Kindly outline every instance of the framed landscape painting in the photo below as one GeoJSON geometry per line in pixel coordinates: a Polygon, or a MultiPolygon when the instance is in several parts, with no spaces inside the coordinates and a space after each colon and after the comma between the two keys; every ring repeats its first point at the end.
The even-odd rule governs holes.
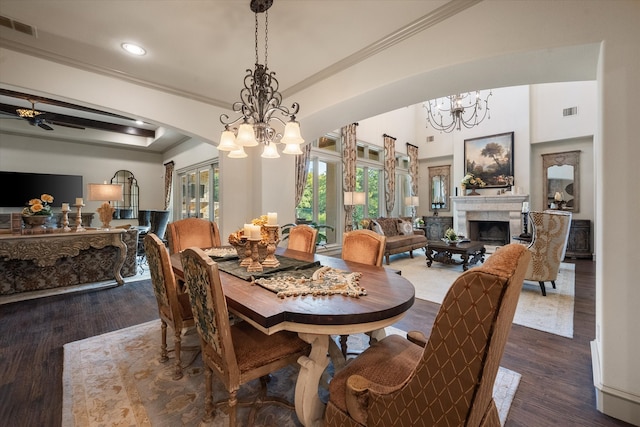
{"type": "Polygon", "coordinates": [[[464,140],[464,144],[465,174],[470,173],[477,177],[480,177],[487,185],[483,188],[500,187],[508,187],[513,181],[514,168],[513,162],[514,132],[505,133],[464,140]]]}

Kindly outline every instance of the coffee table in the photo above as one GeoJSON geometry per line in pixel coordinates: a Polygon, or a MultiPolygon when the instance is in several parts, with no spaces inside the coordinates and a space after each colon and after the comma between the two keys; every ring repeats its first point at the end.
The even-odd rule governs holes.
{"type": "Polygon", "coordinates": [[[479,261],[484,262],[484,257],[486,250],[484,244],[478,241],[468,241],[463,243],[449,244],[442,241],[429,240],[426,247],[427,266],[430,267],[434,261],[440,262],[446,264],[462,265],[464,271],[468,270],[469,265],[474,265],[479,261]],[[458,254],[462,257],[460,262],[452,258],[453,254],[458,254]]]}

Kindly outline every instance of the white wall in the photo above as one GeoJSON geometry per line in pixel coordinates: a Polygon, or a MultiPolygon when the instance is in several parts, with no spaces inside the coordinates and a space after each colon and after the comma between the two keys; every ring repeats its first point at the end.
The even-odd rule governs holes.
{"type": "MultiPolygon", "coordinates": [[[[88,183],[101,183],[107,179],[108,183],[117,171],[123,169],[131,171],[138,181],[140,209],[163,209],[164,170],[161,155],[134,150],[114,148],[99,145],[95,146],[45,138],[34,138],[14,135],[0,134],[0,170],[39,173],[83,175],[84,194],[79,194],[78,197],[84,197],[86,206],[82,212],[95,212],[101,203],[86,201],[88,183]]],[[[6,212],[18,210],[5,208],[6,212]]],[[[115,225],[123,221],[115,221],[115,225]]]]}

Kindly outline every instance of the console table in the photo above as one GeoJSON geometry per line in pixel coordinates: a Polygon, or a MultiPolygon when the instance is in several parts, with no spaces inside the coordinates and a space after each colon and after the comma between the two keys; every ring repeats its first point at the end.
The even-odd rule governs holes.
{"type": "Polygon", "coordinates": [[[124,239],[127,231],[120,229],[112,230],[90,230],[83,232],[56,233],[35,235],[0,235],[0,295],[4,295],[34,290],[46,289],[101,281],[114,278],[119,285],[124,284],[122,270],[127,254],[127,246],[124,239]]]}

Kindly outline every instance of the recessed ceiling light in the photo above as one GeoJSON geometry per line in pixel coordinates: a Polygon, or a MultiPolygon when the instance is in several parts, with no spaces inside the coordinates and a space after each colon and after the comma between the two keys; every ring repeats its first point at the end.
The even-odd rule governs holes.
{"type": "Polygon", "coordinates": [[[135,123],[138,125],[144,125],[144,122],[141,120],[135,120],[135,123]]]}
{"type": "Polygon", "coordinates": [[[124,50],[132,54],[137,56],[141,56],[146,54],[146,50],[140,46],[130,43],[122,43],[121,46],[124,50]]]}

